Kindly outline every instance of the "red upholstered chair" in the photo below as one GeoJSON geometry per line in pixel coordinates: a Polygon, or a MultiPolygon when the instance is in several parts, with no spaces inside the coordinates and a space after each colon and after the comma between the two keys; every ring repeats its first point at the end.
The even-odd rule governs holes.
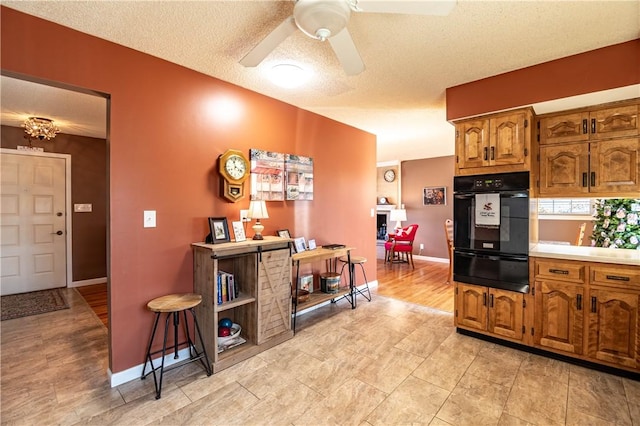
{"type": "Polygon", "coordinates": [[[388,253],[388,260],[392,262],[396,252],[399,256],[406,255],[411,266],[415,268],[412,255],[413,249],[413,244],[417,230],[419,226],[416,224],[412,224],[398,230],[397,230],[393,239],[385,243],[385,252],[388,253]]]}

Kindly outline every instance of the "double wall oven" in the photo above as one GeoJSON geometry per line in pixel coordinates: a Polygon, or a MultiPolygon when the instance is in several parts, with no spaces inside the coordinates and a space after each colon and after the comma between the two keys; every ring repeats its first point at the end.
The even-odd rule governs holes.
{"type": "Polygon", "coordinates": [[[497,174],[454,177],[454,280],[524,293],[529,293],[528,264],[529,232],[529,171],[497,174]]]}

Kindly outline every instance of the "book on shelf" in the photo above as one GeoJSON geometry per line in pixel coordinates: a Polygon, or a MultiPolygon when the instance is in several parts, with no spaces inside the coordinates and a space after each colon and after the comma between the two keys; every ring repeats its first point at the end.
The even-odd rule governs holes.
{"type": "Polygon", "coordinates": [[[236,281],[234,275],[224,271],[218,271],[217,282],[217,304],[219,305],[233,300],[237,298],[239,294],[236,281]]]}

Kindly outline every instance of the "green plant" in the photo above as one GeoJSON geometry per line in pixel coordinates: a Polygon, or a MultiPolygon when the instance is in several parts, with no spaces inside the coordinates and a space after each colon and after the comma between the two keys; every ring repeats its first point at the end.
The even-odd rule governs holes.
{"type": "Polygon", "coordinates": [[[640,249],[640,199],[596,199],[594,214],[595,220],[592,238],[592,246],[610,248],[640,249]]]}

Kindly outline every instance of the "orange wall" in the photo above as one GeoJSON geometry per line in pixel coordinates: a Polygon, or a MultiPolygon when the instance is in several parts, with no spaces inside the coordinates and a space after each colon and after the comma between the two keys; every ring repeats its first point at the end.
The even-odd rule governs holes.
{"type": "MultiPolygon", "coordinates": [[[[276,229],[287,228],[295,235],[315,238],[318,244],[338,241],[355,246],[359,255],[375,259],[375,221],[369,210],[375,207],[375,136],[157,58],[3,7],[1,11],[1,62],[3,71],[103,92],[111,95],[109,151],[109,185],[110,327],[111,371],[116,373],[142,363],[153,317],[144,307],[149,299],[169,293],[192,291],[192,258],[190,243],[202,240],[207,231],[206,216],[223,216],[237,221],[240,208],[248,208],[248,199],[232,205],[219,196],[219,181],[216,171],[216,158],[228,148],[239,149],[247,153],[251,147],[314,157],[314,200],[309,202],[268,202],[270,218],[263,221],[266,234],[273,234],[276,229]],[[228,121],[211,106],[222,99],[236,103],[241,114],[236,121],[228,121]],[[142,225],[143,210],[157,210],[157,227],[144,229],[142,225]],[[48,49],[40,49],[44,40],[48,49]]],[[[376,279],[375,262],[368,262],[366,271],[369,279],[376,279]]]]}
{"type": "Polygon", "coordinates": [[[447,120],[451,120],[556,99],[636,84],[640,83],[640,39],[631,41],[563,58],[491,77],[452,87],[446,90],[447,120]]]}

